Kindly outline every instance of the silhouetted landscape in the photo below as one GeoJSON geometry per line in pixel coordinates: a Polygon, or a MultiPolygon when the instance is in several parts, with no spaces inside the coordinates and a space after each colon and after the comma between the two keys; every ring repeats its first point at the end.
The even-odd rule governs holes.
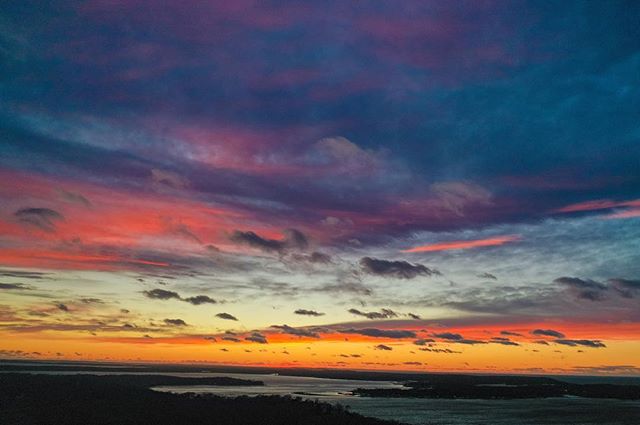
{"type": "Polygon", "coordinates": [[[151,391],[148,387],[154,385],[193,384],[194,380],[203,385],[239,385],[255,383],[236,380],[155,376],[121,375],[117,376],[73,375],[38,375],[9,373],[0,375],[0,423],[7,425],[35,425],[140,424],[168,425],[181,424],[201,425],[208,424],[224,425],[251,424],[319,424],[383,425],[391,422],[368,418],[347,411],[343,408],[324,403],[274,396],[227,398],[207,395],[187,394],[181,395],[151,391]]]}
{"type": "Polygon", "coordinates": [[[592,384],[576,384],[564,382],[551,378],[539,377],[515,376],[425,375],[421,380],[417,381],[406,382],[407,389],[356,389],[353,394],[370,397],[403,397],[436,398],[491,399],[517,399],[573,396],[591,398],[606,398],[626,400],[640,400],[640,385],[592,384]]]}

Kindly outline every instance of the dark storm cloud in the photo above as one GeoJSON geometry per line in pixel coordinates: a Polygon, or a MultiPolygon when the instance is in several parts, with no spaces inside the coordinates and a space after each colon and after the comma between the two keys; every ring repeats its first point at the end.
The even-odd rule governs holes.
{"type": "Polygon", "coordinates": [[[234,316],[228,313],[223,312],[215,315],[217,317],[224,320],[238,321],[238,319],[234,316]]]}
{"type": "Polygon", "coordinates": [[[56,229],[56,222],[64,221],[64,216],[57,211],[47,208],[24,208],[15,212],[14,215],[22,224],[33,226],[47,232],[54,232],[56,229]]]}
{"type": "Polygon", "coordinates": [[[583,279],[572,277],[561,277],[554,280],[554,282],[563,285],[569,289],[576,297],[592,301],[600,301],[604,299],[604,295],[608,288],[605,284],[588,279],[583,279]]]}
{"type": "Polygon", "coordinates": [[[325,313],[318,312],[314,310],[300,309],[298,309],[294,311],[294,314],[301,315],[312,316],[316,317],[323,316],[325,313]]]}
{"type": "Polygon", "coordinates": [[[579,346],[583,347],[598,348],[606,348],[606,345],[600,341],[596,340],[587,340],[559,339],[552,341],[557,344],[575,347],[579,346]]]}
{"type": "Polygon", "coordinates": [[[349,313],[360,316],[365,317],[372,320],[375,319],[384,319],[398,317],[398,314],[392,310],[384,308],[377,312],[364,312],[354,308],[348,310],[349,313]]]}
{"type": "Polygon", "coordinates": [[[143,291],[143,294],[147,297],[153,299],[163,300],[176,299],[180,300],[181,299],[180,295],[176,292],[157,288],[151,290],[143,291]]]}
{"type": "Polygon", "coordinates": [[[316,331],[308,329],[302,328],[295,328],[285,324],[283,325],[274,325],[270,327],[281,330],[281,333],[288,334],[301,337],[320,338],[320,335],[316,331]]]}
{"type": "Polygon", "coordinates": [[[389,351],[393,350],[393,348],[387,345],[383,344],[379,344],[375,346],[374,347],[375,350],[389,351]]]}
{"type": "Polygon", "coordinates": [[[164,319],[164,323],[171,326],[177,326],[179,327],[188,326],[186,322],[184,320],[180,319],[164,319]]]}
{"type": "Polygon", "coordinates": [[[183,298],[183,301],[187,302],[194,305],[211,304],[217,304],[217,301],[205,295],[196,295],[198,296],[186,297],[188,298],[183,298]]]}
{"type": "Polygon", "coordinates": [[[564,338],[565,336],[564,334],[558,331],[550,329],[536,329],[529,332],[533,335],[540,336],[545,336],[559,338],[564,338]]]}
{"type": "Polygon", "coordinates": [[[412,279],[418,276],[429,276],[440,273],[435,270],[433,270],[421,264],[412,264],[406,261],[392,261],[377,259],[369,257],[363,257],[360,261],[360,265],[364,271],[370,274],[387,277],[391,277],[401,279],[412,279]]]}
{"type": "Polygon", "coordinates": [[[230,236],[230,240],[236,243],[246,245],[267,252],[282,252],[288,249],[303,250],[307,248],[309,244],[307,237],[301,232],[295,229],[287,229],[283,232],[285,236],[284,240],[280,240],[263,238],[252,231],[243,231],[235,230],[230,236]]]}
{"type": "Polygon", "coordinates": [[[409,338],[416,338],[415,332],[407,330],[392,330],[372,328],[368,328],[358,329],[351,328],[347,329],[338,330],[339,333],[348,334],[357,334],[371,337],[380,338],[400,339],[409,338]]]}

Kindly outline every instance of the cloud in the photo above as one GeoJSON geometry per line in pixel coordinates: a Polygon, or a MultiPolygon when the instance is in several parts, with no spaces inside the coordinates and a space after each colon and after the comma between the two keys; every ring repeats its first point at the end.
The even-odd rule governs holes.
{"type": "Polygon", "coordinates": [[[504,330],[500,332],[501,335],[510,336],[515,336],[522,337],[523,335],[519,333],[510,331],[509,331],[504,330]]]}
{"type": "Polygon", "coordinates": [[[608,284],[618,292],[622,297],[627,298],[633,298],[640,294],[640,280],[631,280],[619,278],[608,279],[608,284]]]}
{"type": "Polygon", "coordinates": [[[302,254],[296,253],[292,255],[292,259],[299,262],[305,262],[313,264],[329,264],[333,261],[330,255],[320,252],[315,251],[310,254],[302,254]]]}
{"type": "Polygon", "coordinates": [[[418,315],[413,313],[407,313],[407,317],[408,316],[413,319],[416,320],[421,320],[421,316],[418,315]]]}
{"type": "Polygon", "coordinates": [[[354,308],[348,310],[349,313],[356,315],[365,317],[368,319],[384,319],[389,318],[398,317],[398,314],[392,310],[384,308],[379,312],[364,312],[354,308]]]}
{"type": "MultiPolygon", "coordinates": [[[[285,245],[287,248],[291,248],[300,250],[304,250],[308,248],[309,244],[308,237],[300,231],[296,229],[287,229],[284,231],[285,237],[285,245]]],[[[323,259],[322,254],[316,257],[316,259],[323,259]]]]}
{"type": "Polygon", "coordinates": [[[420,346],[424,346],[435,342],[435,340],[431,339],[418,339],[413,342],[416,345],[420,346]]]}
{"type": "Polygon", "coordinates": [[[508,346],[517,346],[521,345],[516,342],[509,340],[511,339],[500,337],[493,337],[490,342],[508,346]]]}
{"type": "Polygon", "coordinates": [[[194,305],[209,304],[217,304],[217,301],[205,295],[196,295],[198,296],[186,297],[188,298],[183,298],[183,301],[187,302],[194,305]]]}
{"type": "MultiPolygon", "coordinates": [[[[520,240],[520,235],[507,235],[505,236],[501,236],[484,239],[470,240],[449,241],[419,246],[403,250],[401,252],[409,253],[422,252],[430,252],[450,250],[457,250],[504,245],[504,244],[520,240]]],[[[491,279],[495,279],[495,276],[485,273],[484,275],[492,276],[491,279]]]]}
{"type": "Polygon", "coordinates": [[[30,287],[20,283],[0,283],[0,290],[28,290],[32,289],[30,287]]]}
{"type": "Polygon", "coordinates": [[[268,342],[266,336],[258,332],[254,332],[250,335],[246,337],[245,336],[245,340],[262,344],[267,344],[268,342]]]}
{"type": "Polygon", "coordinates": [[[381,344],[377,344],[379,345],[374,346],[374,349],[377,350],[389,351],[393,350],[393,348],[387,345],[381,344]]]}
{"type": "Polygon", "coordinates": [[[358,329],[351,328],[347,329],[338,330],[339,333],[348,334],[357,334],[371,337],[380,338],[400,339],[409,338],[416,338],[415,332],[407,330],[389,330],[373,328],[368,328],[358,329]]]}
{"type": "Polygon", "coordinates": [[[303,328],[295,328],[285,324],[283,325],[274,325],[270,327],[280,329],[282,333],[302,337],[318,338],[320,337],[318,333],[312,330],[307,329],[303,328]]]}
{"type": "Polygon", "coordinates": [[[569,289],[576,297],[592,301],[600,301],[604,299],[604,294],[608,289],[606,285],[589,279],[584,280],[579,278],[571,277],[561,277],[554,280],[554,282],[563,285],[569,289]]]}
{"type": "Polygon", "coordinates": [[[640,375],[640,367],[633,365],[602,365],[598,366],[577,366],[573,367],[574,371],[585,372],[592,374],[608,373],[615,374],[630,376],[640,375]]]}
{"type": "Polygon", "coordinates": [[[185,178],[174,172],[158,169],[151,169],[151,178],[153,183],[156,187],[160,189],[164,187],[175,189],[183,189],[189,185],[189,181],[185,178]]]}
{"type": "Polygon", "coordinates": [[[66,305],[62,303],[56,303],[55,306],[58,310],[66,312],[68,312],[70,311],[67,305],[66,305]]]}
{"type": "Polygon", "coordinates": [[[421,264],[414,264],[404,261],[392,261],[370,258],[372,257],[364,257],[360,260],[360,264],[363,270],[368,273],[374,275],[404,279],[411,279],[420,275],[424,276],[439,275],[438,271],[429,268],[421,264]]]}
{"type": "Polygon", "coordinates": [[[80,302],[84,304],[105,304],[105,301],[101,299],[92,297],[87,297],[85,298],[80,298],[79,301],[80,302]]]}
{"type": "Polygon", "coordinates": [[[232,241],[239,244],[243,244],[266,252],[276,252],[281,253],[288,249],[292,249],[303,250],[307,248],[309,244],[307,237],[301,232],[295,229],[287,229],[283,232],[285,237],[281,240],[264,238],[251,231],[243,231],[235,230],[229,238],[232,241]]]}
{"type": "Polygon", "coordinates": [[[180,326],[180,327],[184,326],[188,326],[186,322],[184,320],[180,319],[164,319],[164,323],[168,325],[175,326],[180,326]]]}
{"type": "Polygon", "coordinates": [[[420,351],[432,352],[435,353],[454,354],[458,354],[462,353],[460,351],[456,351],[446,348],[441,349],[437,348],[419,348],[420,351]]]}
{"type": "Polygon", "coordinates": [[[565,336],[564,334],[558,331],[550,329],[535,329],[530,332],[532,335],[541,336],[545,336],[559,338],[564,338],[565,336]]]}
{"type": "Polygon", "coordinates": [[[238,319],[234,316],[228,313],[223,312],[215,315],[217,317],[224,320],[238,321],[238,319]]]}
{"type": "Polygon", "coordinates": [[[147,297],[151,299],[166,300],[174,299],[182,301],[189,303],[193,305],[212,304],[217,304],[217,301],[213,299],[206,295],[201,295],[193,296],[185,298],[181,297],[177,292],[158,288],[142,292],[147,297]]]}
{"type": "Polygon", "coordinates": [[[465,339],[462,335],[455,333],[446,332],[442,333],[434,333],[430,336],[443,339],[452,342],[460,344],[472,345],[481,344],[485,344],[486,342],[477,340],[465,339]]]}
{"type": "Polygon", "coordinates": [[[61,188],[58,192],[61,199],[67,202],[74,203],[82,205],[87,208],[91,206],[91,204],[89,200],[81,194],[67,191],[62,189],[61,188]]]}
{"type": "Polygon", "coordinates": [[[181,299],[180,295],[176,292],[157,288],[151,290],[143,291],[143,294],[147,297],[151,299],[166,300],[172,299],[176,299],[180,300],[181,299]]]}
{"type": "Polygon", "coordinates": [[[435,333],[431,335],[434,337],[452,341],[457,341],[464,340],[464,338],[462,335],[455,333],[446,332],[442,333],[435,333]]]}
{"type": "Polygon", "coordinates": [[[606,348],[606,345],[600,341],[596,340],[585,340],[559,339],[552,341],[557,344],[569,346],[573,347],[580,346],[594,348],[606,348]]]}
{"type": "Polygon", "coordinates": [[[372,295],[373,291],[371,289],[359,282],[341,282],[333,284],[326,284],[322,286],[314,288],[312,291],[316,292],[339,293],[350,293],[359,295],[368,296],[372,295]]]}
{"type": "Polygon", "coordinates": [[[302,309],[298,309],[294,311],[294,314],[301,315],[312,316],[316,317],[323,316],[325,313],[318,312],[313,310],[302,309]]]}
{"type": "Polygon", "coordinates": [[[0,276],[4,277],[8,277],[24,279],[32,279],[39,280],[47,278],[49,274],[48,273],[31,271],[10,270],[4,269],[0,269],[0,276]]]}
{"type": "Polygon", "coordinates": [[[480,278],[486,279],[497,280],[497,277],[491,273],[485,272],[478,275],[479,279],[480,278]]]}
{"type": "Polygon", "coordinates": [[[56,222],[64,221],[64,216],[57,211],[47,208],[24,208],[15,212],[14,215],[23,224],[35,227],[46,232],[55,232],[56,228],[56,222]]]}

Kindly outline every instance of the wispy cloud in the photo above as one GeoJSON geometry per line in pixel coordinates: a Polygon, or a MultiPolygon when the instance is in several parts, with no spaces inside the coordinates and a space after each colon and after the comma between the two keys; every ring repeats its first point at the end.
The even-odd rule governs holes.
{"type": "Polygon", "coordinates": [[[507,235],[505,236],[500,236],[483,239],[471,240],[447,241],[413,247],[408,249],[402,250],[402,252],[410,253],[421,252],[430,252],[452,250],[457,250],[504,245],[505,244],[515,242],[522,238],[518,235],[507,235]]]}

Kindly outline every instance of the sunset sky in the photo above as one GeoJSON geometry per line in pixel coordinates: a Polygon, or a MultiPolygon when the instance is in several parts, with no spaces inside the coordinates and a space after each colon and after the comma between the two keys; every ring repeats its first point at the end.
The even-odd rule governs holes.
{"type": "Polygon", "coordinates": [[[278,1],[108,0],[4,2],[0,11],[0,358],[219,363],[233,365],[401,370],[640,375],[640,13],[639,1],[278,1]]]}

